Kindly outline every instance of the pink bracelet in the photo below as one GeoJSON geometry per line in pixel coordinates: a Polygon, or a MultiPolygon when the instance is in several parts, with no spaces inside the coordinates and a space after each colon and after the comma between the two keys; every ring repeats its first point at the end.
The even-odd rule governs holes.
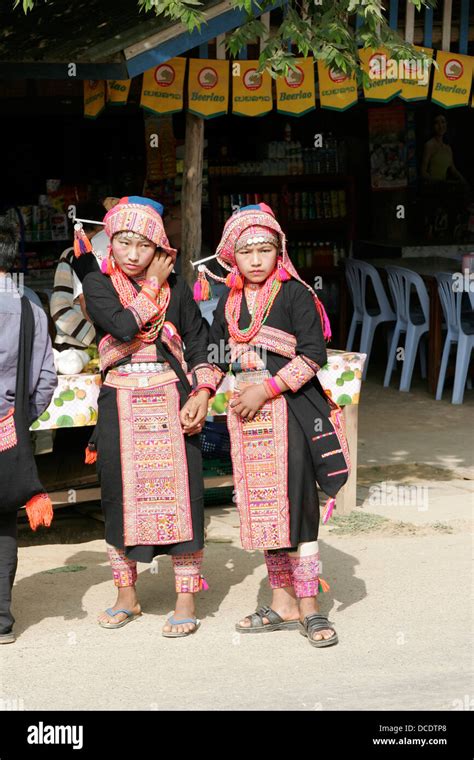
{"type": "Polygon", "coordinates": [[[275,397],[279,396],[282,392],[277,383],[274,377],[267,379],[264,383],[270,396],[271,397],[275,397]]]}
{"type": "Polygon", "coordinates": [[[191,397],[197,394],[200,390],[205,389],[209,391],[209,393],[210,397],[214,395],[215,393],[215,389],[211,386],[207,384],[203,383],[198,385],[190,392],[189,397],[191,397]]]}

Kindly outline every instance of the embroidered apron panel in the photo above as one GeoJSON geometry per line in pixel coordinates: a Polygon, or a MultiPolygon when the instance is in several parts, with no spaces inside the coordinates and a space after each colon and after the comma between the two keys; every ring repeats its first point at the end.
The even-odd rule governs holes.
{"type": "Polygon", "coordinates": [[[106,383],[116,386],[120,436],[123,489],[124,544],[128,546],[172,544],[192,540],[193,534],[185,442],[179,418],[180,406],[179,394],[176,385],[178,379],[173,371],[167,371],[160,382],[159,375],[143,373],[137,377],[128,376],[119,381],[115,372],[109,373],[106,383]],[[147,382],[155,387],[146,387],[147,382]]]}
{"type": "MultiPolygon", "coordinates": [[[[227,419],[231,443],[231,453],[237,504],[240,516],[241,536],[242,545],[246,549],[276,549],[290,546],[289,503],[287,490],[288,476],[288,433],[286,400],[281,396],[266,402],[252,420],[245,421],[235,412],[229,411],[227,419]]],[[[271,375],[267,370],[242,372],[236,376],[236,387],[240,388],[249,383],[259,383],[271,375]]]]}
{"type": "Polygon", "coordinates": [[[12,408],[4,418],[0,419],[0,453],[14,447],[17,445],[17,439],[14,416],[14,408],[12,408]]]}

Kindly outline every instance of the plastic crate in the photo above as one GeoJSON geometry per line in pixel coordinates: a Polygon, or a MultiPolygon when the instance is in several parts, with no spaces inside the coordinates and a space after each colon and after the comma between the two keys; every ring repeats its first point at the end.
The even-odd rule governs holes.
{"type": "Polygon", "coordinates": [[[206,422],[200,436],[202,455],[204,459],[217,459],[230,460],[230,440],[227,427],[224,423],[206,422]]]}

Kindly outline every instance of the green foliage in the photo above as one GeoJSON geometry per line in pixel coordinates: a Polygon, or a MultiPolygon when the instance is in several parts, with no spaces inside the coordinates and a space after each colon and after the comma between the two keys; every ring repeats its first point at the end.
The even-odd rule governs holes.
{"type": "MultiPolygon", "coordinates": [[[[383,44],[393,59],[425,59],[424,55],[418,52],[396,32],[390,28],[383,14],[383,0],[287,0],[281,25],[270,34],[263,23],[257,18],[272,5],[272,0],[230,0],[233,7],[246,13],[246,19],[242,25],[227,36],[225,45],[231,56],[236,57],[241,49],[247,45],[261,40],[262,44],[259,59],[259,70],[267,70],[274,78],[295,68],[295,57],[312,55],[317,60],[321,60],[328,67],[337,69],[349,75],[355,73],[358,83],[368,80],[368,76],[362,72],[358,58],[358,46],[375,48],[383,44]],[[354,23],[356,14],[361,22],[356,33],[354,23]],[[289,40],[293,44],[294,54],[289,48],[289,40]]],[[[191,32],[207,22],[201,0],[137,0],[140,11],[149,12],[154,11],[156,15],[181,23],[191,32]]],[[[437,0],[410,0],[418,11],[423,7],[436,7],[437,0]]],[[[21,3],[26,14],[39,0],[14,0],[14,9],[21,3]]]]}
{"type": "Polygon", "coordinates": [[[198,6],[202,6],[202,2],[198,0],[138,0],[139,9],[142,11],[155,11],[156,15],[162,15],[171,20],[181,22],[191,33],[196,27],[199,31],[202,24],[205,23],[205,17],[202,11],[198,10],[198,6]]]}

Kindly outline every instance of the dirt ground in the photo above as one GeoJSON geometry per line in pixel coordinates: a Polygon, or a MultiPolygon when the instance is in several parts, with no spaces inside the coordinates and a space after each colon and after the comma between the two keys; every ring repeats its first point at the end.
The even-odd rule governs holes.
{"type": "Polygon", "coordinates": [[[358,507],[348,516],[336,516],[319,531],[323,575],[331,589],[320,597],[321,607],[339,634],[339,645],[316,650],[296,631],[241,635],[233,629],[236,621],[269,599],[263,554],[240,549],[238,516],[232,505],[207,509],[207,544],[204,574],[211,588],[198,598],[199,632],[185,639],[164,639],[160,629],[173,607],[173,577],[169,558],[160,558],[158,574],[140,564],[138,588],[144,614],[140,619],[116,631],[99,628],[95,616],[115,601],[102,535],[103,523],[90,517],[59,519],[47,539],[21,530],[20,562],[14,591],[17,643],[0,648],[0,705],[22,709],[243,710],[449,710],[472,709],[472,594],[473,421],[474,394],[468,391],[463,406],[434,401],[421,386],[408,394],[381,387],[380,381],[367,381],[361,396],[359,430],[358,507]]]}

